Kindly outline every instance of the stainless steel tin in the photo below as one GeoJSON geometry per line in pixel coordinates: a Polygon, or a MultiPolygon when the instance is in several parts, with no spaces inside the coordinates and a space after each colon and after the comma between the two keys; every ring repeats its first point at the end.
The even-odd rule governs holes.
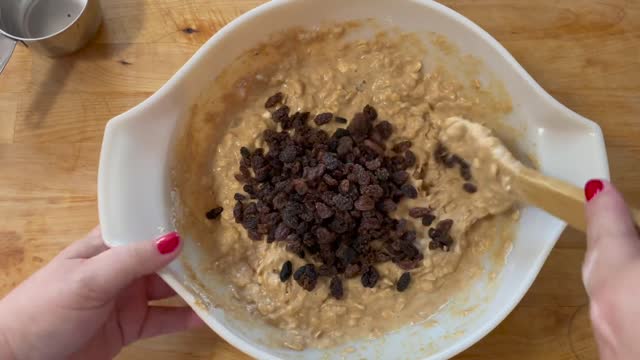
{"type": "Polygon", "coordinates": [[[69,54],[83,47],[96,33],[101,23],[102,18],[99,0],[0,0],[0,34],[14,42],[11,44],[5,39],[0,40],[0,71],[6,64],[10,56],[16,41],[20,41],[33,50],[48,56],[59,56],[69,54]]]}

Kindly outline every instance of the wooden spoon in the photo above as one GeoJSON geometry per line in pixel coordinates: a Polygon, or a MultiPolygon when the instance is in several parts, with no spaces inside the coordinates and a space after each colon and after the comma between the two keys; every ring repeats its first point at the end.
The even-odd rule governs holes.
{"type": "MultiPolygon", "coordinates": [[[[525,166],[515,158],[497,137],[493,136],[491,130],[479,124],[457,117],[452,117],[443,121],[439,139],[451,154],[456,154],[472,164],[473,180],[478,188],[487,187],[498,187],[498,191],[505,191],[512,195],[515,200],[523,202],[539,208],[563,220],[573,227],[584,232],[586,228],[586,223],[584,207],[586,202],[583,189],[570,184],[564,181],[547,176],[531,168],[525,166]]],[[[631,211],[636,224],[640,224],[640,212],[633,208],[631,211]]]]}

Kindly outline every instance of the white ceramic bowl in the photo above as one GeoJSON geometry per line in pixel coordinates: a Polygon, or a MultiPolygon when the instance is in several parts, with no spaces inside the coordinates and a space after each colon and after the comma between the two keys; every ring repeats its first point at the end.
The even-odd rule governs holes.
{"type": "MultiPolygon", "coordinates": [[[[138,106],[110,121],[106,127],[99,169],[99,209],[104,239],[109,246],[116,246],[154,237],[172,227],[170,219],[169,170],[170,145],[177,122],[186,115],[191,104],[224,67],[244,51],[265,40],[268,34],[298,25],[311,26],[327,21],[373,18],[384,24],[408,31],[433,31],[445,36],[465,53],[473,54],[504,83],[513,101],[514,109],[507,122],[526,131],[521,146],[537,157],[542,171],[580,186],[588,179],[595,177],[608,178],[608,166],[602,134],[598,126],[561,105],[540,87],[496,40],[469,20],[440,4],[424,0],[306,0],[294,1],[276,0],[263,5],[241,16],[215,34],[158,92],[138,106]]],[[[178,261],[172,264],[160,274],[199,314],[218,334],[245,353],[261,359],[323,359],[328,357],[398,359],[411,358],[438,359],[449,358],[467,348],[491,331],[515,306],[530,286],[565,226],[563,222],[537,209],[527,207],[522,213],[519,230],[506,264],[493,287],[481,279],[466,293],[452,299],[450,304],[434,318],[438,326],[411,325],[376,340],[360,340],[329,351],[309,350],[300,352],[277,348],[261,343],[260,338],[275,330],[263,325],[249,325],[225,315],[222,309],[207,311],[194,305],[197,297],[187,285],[184,270],[178,261]],[[473,309],[469,314],[460,317],[460,310],[473,309]]]]}

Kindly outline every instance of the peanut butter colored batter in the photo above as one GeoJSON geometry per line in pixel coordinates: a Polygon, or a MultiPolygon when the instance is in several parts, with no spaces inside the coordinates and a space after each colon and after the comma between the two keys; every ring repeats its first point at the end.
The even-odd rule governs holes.
{"type": "MultiPolygon", "coordinates": [[[[181,234],[194,240],[206,259],[204,268],[193,268],[195,278],[206,286],[205,274],[221,278],[232,290],[234,301],[212,300],[217,305],[228,303],[241,304],[241,311],[286,331],[279,343],[290,348],[327,347],[355,338],[377,336],[410,323],[425,320],[445,304],[454,293],[461,291],[482,270],[478,260],[496,243],[503,244],[493,256],[502,259],[512,237],[515,215],[514,203],[497,188],[478,189],[476,194],[465,193],[459,171],[436,163],[433,156],[444,120],[455,115],[490,123],[511,110],[510,100],[486,88],[474,79],[457,79],[436,63],[429,61],[429,51],[420,35],[394,32],[379,33],[366,40],[349,40],[351,33],[361,30],[358,24],[352,23],[309,31],[293,30],[243,55],[218,78],[193,111],[176,143],[173,182],[176,198],[176,225],[181,234]],[[305,291],[293,281],[281,282],[278,274],[283,263],[291,259],[295,269],[306,262],[284,249],[284,244],[251,241],[232,217],[233,196],[243,188],[234,178],[240,159],[240,146],[266,147],[260,135],[266,128],[277,128],[264,106],[265,99],[279,91],[286,95],[284,102],[294,111],[329,112],[349,118],[369,103],[377,109],[381,119],[390,121],[396,129],[390,143],[411,139],[418,162],[409,172],[419,193],[418,199],[403,201],[393,217],[408,219],[408,207],[431,206],[438,220],[454,219],[451,233],[455,243],[449,252],[428,249],[428,228],[414,221],[424,259],[420,267],[412,271],[412,281],[406,292],[398,292],[394,286],[403,271],[391,262],[377,266],[381,279],[373,289],[363,288],[359,278],[344,281],[345,298],[337,301],[329,296],[328,278],[321,278],[314,292],[305,291]],[[213,205],[225,208],[220,220],[207,220],[204,215],[213,205]]],[[[338,124],[332,123],[322,127],[331,133],[338,124]]]]}

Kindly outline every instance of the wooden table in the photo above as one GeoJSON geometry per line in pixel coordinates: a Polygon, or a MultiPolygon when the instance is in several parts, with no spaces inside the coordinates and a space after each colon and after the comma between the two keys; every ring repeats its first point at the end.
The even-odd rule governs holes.
{"type": "MultiPolygon", "coordinates": [[[[232,19],[263,2],[254,0],[102,0],[105,22],[96,40],[76,55],[61,60],[34,56],[20,45],[0,79],[0,288],[0,295],[4,294],[97,223],[96,180],[99,150],[104,126],[109,119],[136,105],[155,91],[213,34],[232,19]]],[[[613,179],[631,201],[640,204],[640,54],[640,2],[629,0],[448,0],[444,3],[472,19],[494,35],[552,95],[571,108],[601,124],[606,138],[613,179]]],[[[596,359],[597,355],[589,326],[586,296],[581,283],[580,269],[585,249],[584,235],[568,230],[556,246],[534,285],[514,312],[490,335],[461,355],[458,359],[596,359]]],[[[208,330],[201,330],[137,343],[124,350],[119,359],[240,359],[246,357],[208,330]]]]}

